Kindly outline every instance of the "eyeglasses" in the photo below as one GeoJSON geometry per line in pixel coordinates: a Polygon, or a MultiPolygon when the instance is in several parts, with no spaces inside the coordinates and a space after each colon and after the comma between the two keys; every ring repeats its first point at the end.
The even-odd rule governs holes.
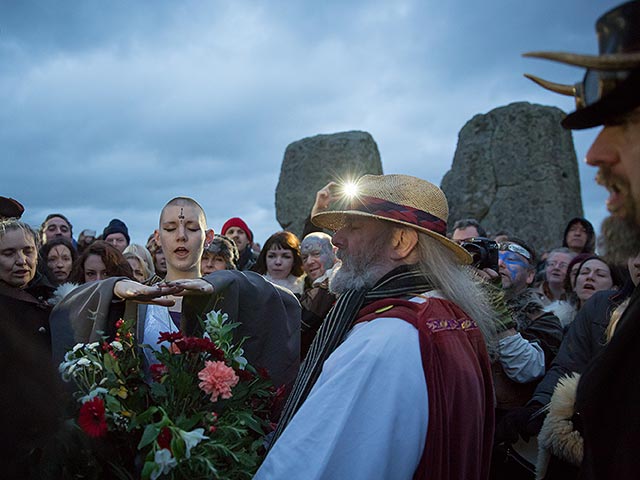
{"type": "Polygon", "coordinates": [[[629,77],[631,71],[607,71],[588,69],[582,81],[574,84],[574,93],[577,109],[581,109],[591,105],[597,102],[603,97],[612,92],[618,85],[629,77]]]}
{"type": "Polygon", "coordinates": [[[500,251],[509,251],[521,255],[529,261],[531,261],[532,257],[531,253],[523,247],[517,244],[513,243],[499,243],[498,246],[500,251]]]}
{"type": "Polygon", "coordinates": [[[565,269],[567,268],[569,264],[566,262],[560,262],[552,261],[546,263],[547,268],[556,268],[565,269]]]}

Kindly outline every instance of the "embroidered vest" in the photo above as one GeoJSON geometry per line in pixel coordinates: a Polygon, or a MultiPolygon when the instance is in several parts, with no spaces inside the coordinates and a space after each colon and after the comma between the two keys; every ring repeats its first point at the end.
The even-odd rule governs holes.
{"type": "Polygon", "coordinates": [[[424,452],[414,475],[414,479],[445,480],[483,480],[488,478],[494,426],[494,396],[490,363],[483,337],[475,322],[452,302],[438,298],[430,298],[423,303],[391,298],[377,301],[360,310],[355,323],[370,321],[376,318],[398,318],[409,322],[418,330],[422,362],[428,393],[429,420],[424,452]]]}

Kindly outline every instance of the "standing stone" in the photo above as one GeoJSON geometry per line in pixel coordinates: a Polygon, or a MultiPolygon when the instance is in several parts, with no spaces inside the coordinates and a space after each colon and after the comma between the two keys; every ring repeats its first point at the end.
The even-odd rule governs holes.
{"type": "Polygon", "coordinates": [[[316,192],[332,181],[354,179],[366,174],[382,174],[382,167],[379,152],[376,144],[370,133],[359,131],[352,131],[325,135],[317,135],[291,143],[286,149],[275,197],[277,219],[283,229],[289,230],[299,236],[302,234],[304,223],[315,201],[316,192]]]}
{"type": "Polygon", "coordinates": [[[449,227],[461,218],[475,218],[490,232],[505,230],[529,243],[540,252],[561,246],[564,229],[569,219],[583,215],[578,166],[571,133],[560,126],[564,113],[556,108],[521,102],[495,109],[486,114],[474,116],[461,130],[451,170],[443,177],[442,188],[448,199],[450,208],[449,227]]]}

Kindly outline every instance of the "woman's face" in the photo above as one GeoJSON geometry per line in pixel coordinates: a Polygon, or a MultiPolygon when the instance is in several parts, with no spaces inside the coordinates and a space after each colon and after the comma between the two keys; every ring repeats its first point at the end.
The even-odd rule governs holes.
{"type": "Polygon", "coordinates": [[[12,287],[19,288],[24,288],[35,277],[38,255],[34,239],[31,235],[20,229],[14,229],[6,232],[0,239],[0,280],[12,287]]]}
{"type": "Polygon", "coordinates": [[[206,275],[211,273],[215,271],[226,270],[227,266],[225,258],[219,255],[216,255],[211,253],[205,252],[202,258],[201,267],[202,275],[206,275]]]}
{"type": "Polygon", "coordinates": [[[200,263],[207,234],[204,216],[200,210],[192,205],[168,205],[162,212],[159,232],[156,240],[162,248],[166,258],[168,280],[179,278],[195,278],[200,276],[200,263]]]}
{"type": "Polygon", "coordinates": [[[144,270],[140,262],[137,258],[129,257],[128,256],[127,261],[131,267],[135,280],[143,284],[146,280],[144,270]]]}
{"type": "Polygon", "coordinates": [[[161,247],[158,247],[155,253],[155,265],[157,273],[161,275],[166,275],[167,269],[166,262],[166,258],[163,251],[161,247]]]}
{"type": "Polygon", "coordinates": [[[578,270],[580,266],[580,262],[576,262],[572,267],[569,273],[570,277],[571,289],[575,291],[576,282],[577,278],[578,270]]]}
{"type": "Polygon", "coordinates": [[[613,287],[613,283],[610,270],[607,264],[597,259],[592,259],[585,262],[580,269],[577,276],[575,290],[581,305],[596,292],[610,289],[613,287]]]}
{"type": "Polygon", "coordinates": [[[91,254],[87,256],[84,265],[84,279],[85,283],[90,283],[96,281],[102,280],[108,278],[106,267],[102,259],[99,255],[91,254]]]}
{"type": "Polygon", "coordinates": [[[49,251],[47,258],[47,263],[48,267],[53,274],[58,283],[62,283],[66,281],[71,273],[73,261],[71,253],[67,247],[63,245],[57,245],[49,251]]]}
{"type": "Polygon", "coordinates": [[[274,279],[282,280],[287,278],[291,272],[294,262],[294,253],[290,250],[281,248],[281,247],[274,246],[269,249],[266,255],[266,261],[267,273],[274,279]]]}

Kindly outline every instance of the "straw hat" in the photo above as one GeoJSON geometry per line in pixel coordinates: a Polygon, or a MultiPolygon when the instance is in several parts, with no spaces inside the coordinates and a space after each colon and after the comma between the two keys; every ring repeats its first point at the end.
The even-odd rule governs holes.
{"type": "Polygon", "coordinates": [[[640,0],[625,3],[607,12],[596,21],[596,28],[599,44],[599,55],[587,55],[559,52],[531,52],[523,55],[554,61],[570,65],[587,68],[584,79],[574,85],[567,85],[551,82],[529,74],[524,75],[544,88],[561,94],[575,97],[577,109],[562,121],[563,127],[571,129],[580,129],[594,127],[605,123],[609,120],[632,110],[640,104],[640,0]]]}
{"type": "Polygon", "coordinates": [[[446,238],[447,222],[449,210],[446,198],[442,190],[430,182],[411,176],[393,174],[395,175],[365,175],[357,181],[357,194],[352,197],[346,197],[332,210],[319,213],[312,218],[312,222],[317,226],[331,230],[339,230],[346,222],[347,216],[359,216],[379,219],[411,227],[432,237],[453,252],[461,263],[470,264],[472,259],[469,253],[456,243],[446,238]]]}

